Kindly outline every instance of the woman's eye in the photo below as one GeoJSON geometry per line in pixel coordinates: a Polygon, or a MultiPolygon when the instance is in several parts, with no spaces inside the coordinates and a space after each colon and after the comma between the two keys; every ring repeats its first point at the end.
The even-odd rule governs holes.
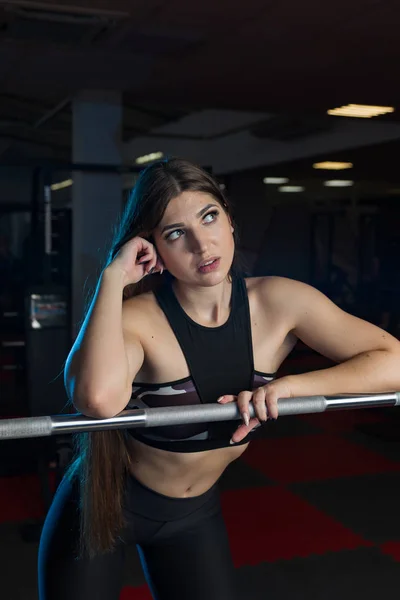
{"type": "MultiPolygon", "coordinates": [[[[183,235],[184,231],[180,229],[177,229],[168,234],[165,239],[168,241],[174,241],[178,239],[183,235]]],[[[212,222],[216,220],[216,218],[219,213],[220,212],[216,210],[206,214],[203,218],[203,222],[207,224],[212,222]]]]}
{"type": "Polygon", "coordinates": [[[166,238],[169,241],[173,241],[179,238],[183,232],[182,230],[175,230],[169,234],[166,238]]]}
{"type": "Polygon", "coordinates": [[[207,223],[211,222],[215,220],[218,214],[218,211],[213,211],[205,215],[203,221],[207,223]]]}

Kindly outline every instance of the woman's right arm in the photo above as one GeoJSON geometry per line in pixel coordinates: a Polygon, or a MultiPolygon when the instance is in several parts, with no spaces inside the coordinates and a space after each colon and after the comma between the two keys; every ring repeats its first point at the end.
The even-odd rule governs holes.
{"type": "Polygon", "coordinates": [[[157,265],[157,257],[151,244],[140,239],[144,247],[139,244],[140,254],[133,239],[125,254],[125,263],[131,262],[134,273],[128,272],[124,263],[124,252],[121,259],[112,262],[103,272],[99,280],[95,296],[78,336],[67,359],[64,377],[67,394],[77,410],[83,414],[97,418],[109,418],[124,410],[128,403],[132,392],[132,381],[142,365],[144,357],[143,349],[138,337],[134,333],[134,327],[131,316],[128,328],[124,323],[123,302],[123,290],[128,283],[137,282],[153,267],[157,265]]]}

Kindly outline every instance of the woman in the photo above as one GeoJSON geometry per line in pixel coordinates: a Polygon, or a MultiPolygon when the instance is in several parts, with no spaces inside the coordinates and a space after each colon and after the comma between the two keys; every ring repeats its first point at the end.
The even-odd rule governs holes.
{"type": "Polygon", "coordinates": [[[244,423],[231,422],[125,431],[94,432],[83,436],[78,459],[58,490],[43,531],[39,559],[40,600],[118,599],[125,545],[136,542],[152,595],[160,600],[237,599],[233,567],[218,498],[217,481],[228,465],[244,452],[255,427],[278,416],[277,398],[320,394],[376,392],[400,388],[400,343],[381,329],[343,312],[319,292],[307,285],[280,277],[242,279],[235,266],[235,232],[228,202],[211,176],[186,160],[174,159],[149,166],[140,176],[115,239],[108,266],[102,272],[94,299],[65,366],[66,389],[77,410],[95,418],[109,418],[129,406],[159,406],[238,401],[244,423]],[[299,339],[339,364],[326,370],[275,379],[274,374],[299,339]],[[248,402],[254,402],[257,418],[249,419],[248,402]]]}

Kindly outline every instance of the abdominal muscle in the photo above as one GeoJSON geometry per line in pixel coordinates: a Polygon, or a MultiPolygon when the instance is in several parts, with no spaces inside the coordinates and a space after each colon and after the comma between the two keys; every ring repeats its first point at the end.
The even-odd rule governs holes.
{"type": "Polygon", "coordinates": [[[241,456],[247,448],[248,444],[193,453],[183,453],[171,452],[151,447],[131,438],[131,461],[130,472],[136,479],[147,487],[163,495],[178,498],[186,498],[198,496],[209,490],[218,480],[229,464],[241,456]]]}

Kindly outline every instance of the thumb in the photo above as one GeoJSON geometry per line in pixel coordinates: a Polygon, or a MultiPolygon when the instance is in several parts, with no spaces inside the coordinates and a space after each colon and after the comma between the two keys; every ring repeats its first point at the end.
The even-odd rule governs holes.
{"type": "Polygon", "coordinates": [[[220,396],[217,400],[218,403],[223,404],[236,401],[237,400],[237,396],[231,395],[222,395],[224,396],[220,396]]]}

